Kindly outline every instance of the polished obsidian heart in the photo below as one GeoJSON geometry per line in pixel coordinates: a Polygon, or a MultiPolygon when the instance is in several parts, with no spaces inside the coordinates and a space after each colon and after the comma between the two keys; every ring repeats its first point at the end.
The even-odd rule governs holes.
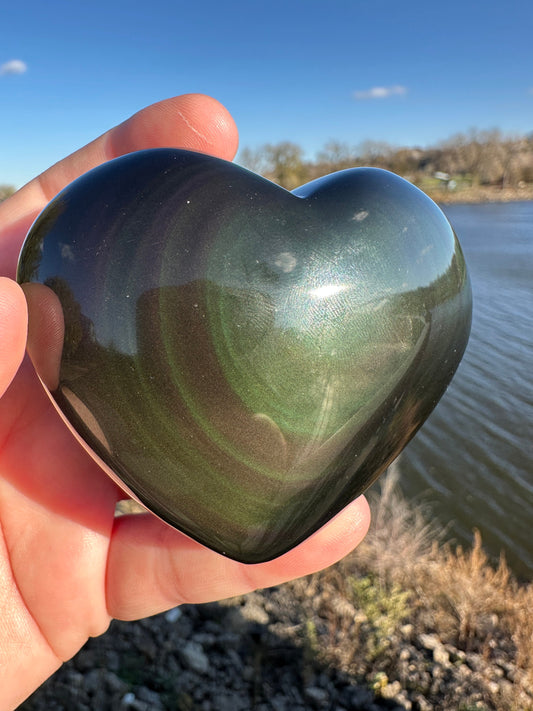
{"type": "Polygon", "coordinates": [[[365,168],[338,172],[289,192],[229,162],[182,150],[158,149],[129,154],[87,173],[59,194],[37,219],[25,242],[19,262],[18,280],[26,286],[30,312],[29,351],[38,372],[61,412],[103,467],[152,512],[203,544],[244,562],[258,562],[278,556],[306,538],[368,487],[402,450],[436,405],[455,372],[467,343],[471,317],[471,292],[464,259],[452,229],[438,206],[408,182],[386,171],[365,168]]]}

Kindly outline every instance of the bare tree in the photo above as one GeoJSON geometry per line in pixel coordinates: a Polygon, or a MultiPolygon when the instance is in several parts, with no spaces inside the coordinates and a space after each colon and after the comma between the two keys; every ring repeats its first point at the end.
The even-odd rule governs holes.
{"type": "Polygon", "coordinates": [[[236,160],[239,164],[252,171],[261,175],[264,175],[268,170],[266,155],[265,156],[264,146],[254,149],[246,147],[240,150],[236,160]]]}
{"type": "Polygon", "coordinates": [[[345,142],[333,140],[328,141],[317,155],[317,162],[325,168],[332,171],[336,171],[356,166],[358,164],[355,149],[345,142]]]}

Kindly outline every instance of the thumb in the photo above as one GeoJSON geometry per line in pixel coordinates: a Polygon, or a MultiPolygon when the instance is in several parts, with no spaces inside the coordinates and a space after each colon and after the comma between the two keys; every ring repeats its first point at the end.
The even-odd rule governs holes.
{"type": "Polygon", "coordinates": [[[27,330],[27,311],[26,302],[23,291],[16,282],[4,277],[0,277],[0,397],[5,392],[15,375],[22,361],[26,344],[27,330]]]}

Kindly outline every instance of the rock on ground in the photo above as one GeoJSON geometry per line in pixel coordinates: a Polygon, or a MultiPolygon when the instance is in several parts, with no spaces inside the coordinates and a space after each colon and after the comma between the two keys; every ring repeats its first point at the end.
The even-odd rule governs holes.
{"type": "Polygon", "coordinates": [[[486,710],[499,708],[487,702],[483,690],[488,682],[495,698],[511,685],[512,666],[503,661],[497,669],[480,658],[443,645],[436,634],[417,634],[410,623],[403,625],[372,675],[349,673],[324,663],[316,645],[322,643],[308,632],[314,629],[327,629],[327,622],[296,598],[295,588],[282,586],[221,603],[181,607],[173,611],[133,623],[113,622],[105,636],[93,639],[20,707],[20,711],[380,711],[455,711],[459,708],[486,710]]]}

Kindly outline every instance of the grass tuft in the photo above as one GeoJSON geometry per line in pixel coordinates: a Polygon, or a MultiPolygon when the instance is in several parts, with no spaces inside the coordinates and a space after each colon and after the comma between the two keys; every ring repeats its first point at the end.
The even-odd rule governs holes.
{"type": "Polygon", "coordinates": [[[495,566],[484,551],[479,531],[473,532],[473,544],[469,550],[446,542],[445,531],[431,520],[426,507],[406,502],[398,486],[398,466],[393,466],[382,480],[380,495],[370,496],[374,522],[366,539],[354,553],[332,568],[290,585],[311,619],[321,618],[326,624],[307,633],[308,650],[315,650],[318,659],[364,681],[375,692],[389,693],[396,683],[419,704],[420,694],[437,708],[452,709],[473,707],[501,711],[533,711],[533,583],[518,583],[508,568],[504,555],[495,566]]]}

